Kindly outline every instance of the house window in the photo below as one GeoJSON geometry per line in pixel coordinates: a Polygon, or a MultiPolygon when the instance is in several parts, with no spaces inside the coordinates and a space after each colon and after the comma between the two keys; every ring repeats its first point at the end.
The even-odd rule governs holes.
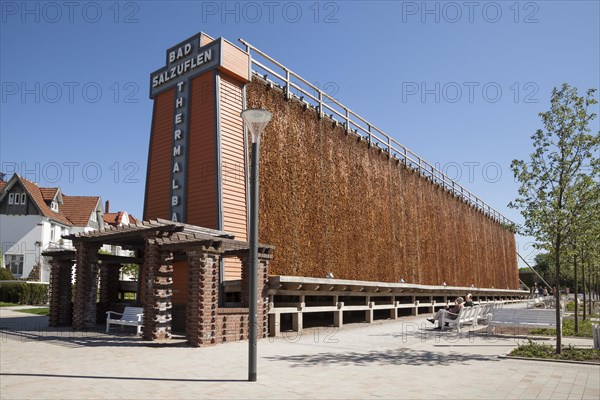
{"type": "Polygon", "coordinates": [[[9,203],[10,205],[14,204],[14,193],[9,193],[8,201],[8,205],[9,203]]]}
{"type": "Polygon", "coordinates": [[[21,193],[20,196],[20,204],[25,205],[26,203],[26,193],[21,193]]]}
{"type": "Polygon", "coordinates": [[[55,241],[55,227],[52,223],[50,229],[50,241],[53,242],[55,241]]]}
{"type": "Polygon", "coordinates": [[[97,219],[96,212],[94,211],[91,216],[91,220],[94,222],[97,222],[97,219]]]}
{"type": "Polygon", "coordinates": [[[58,204],[56,202],[52,201],[51,204],[51,210],[57,212],[58,212],[58,204]]]}
{"type": "Polygon", "coordinates": [[[21,276],[23,273],[23,266],[24,256],[22,255],[7,254],[6,257],[6,267],[9,268],[12,274],[15,275],[21,276]]]}

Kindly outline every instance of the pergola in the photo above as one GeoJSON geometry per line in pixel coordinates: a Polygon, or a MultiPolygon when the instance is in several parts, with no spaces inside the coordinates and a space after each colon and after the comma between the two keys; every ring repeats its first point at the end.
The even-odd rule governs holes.
{"type": "MultiPolygon", "coordinates": [[[[143,338],[147,340],[168,339],[171,335],[173,280],[173,263],[175,258],[187,260],[189,268],[185,331],[188,342],[193,346],[209,345],[229,341],[246,339],[248,332],[249,251],[247,242],[235,240],[229,233],[185,224],[159,219],[95,231],[75,234],[65,237],[72,241],[74,250],[48,250],[42,254],[49,257],[51,266],[50,289],[50,326],[71,326],[77,330],[94,329],[104,318],[104,314],[118,299],[119,273],[121,265],[128,263],[138,263],[140,267],[138,291],[138,301],[144,310],[143,338]],[[219,303],[219,271],[220,259],[237,256],[242,263],[241,286],[241,308],[222,307],[219,303]],[[118,246],[136,251],[137,257],[123,257],[99,254],[99,249],[105,244],[118,246]],[[75,290],[72,289],[73,268],[75,271],[75,290]]],[[[273,247],[259,244],[258,265],[258,337],[265,337],[267,333],[267,277],[269,261],[272,257],[273,247]]]]}

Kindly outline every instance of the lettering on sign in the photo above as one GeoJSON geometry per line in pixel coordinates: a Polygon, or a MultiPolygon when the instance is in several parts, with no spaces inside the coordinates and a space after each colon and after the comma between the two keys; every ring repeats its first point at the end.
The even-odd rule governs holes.
{"type": "Polygon", "coordinates": [[[221,56],[222,39],[218,39],[200,48],[201,34],[199,34],[167,50],[166,66],[150,74],[150,98],[154,99],[159,94],[170,89],[175,89],[175,112],[173,118],[171,185],[170,190],[171,194],[170,211],[171,221],[185,222],[186,197],[188,141],[189,119],[189,106],[191,79],[209,70],[220,66],[221,56]]]}

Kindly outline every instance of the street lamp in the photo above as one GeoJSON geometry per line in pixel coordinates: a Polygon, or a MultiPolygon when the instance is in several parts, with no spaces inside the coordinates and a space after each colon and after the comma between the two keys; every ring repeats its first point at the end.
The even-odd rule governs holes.
{"type": "Polygon", "coordinates": [[[250,195],[250,219],[249,242],[250,273],[249,286],[249,348],[248,381],[257,381],[257,325],[258,277],[257,273],[258,255],[258,199],[259,173],[258,169],[259,161],[260,134],[272,118],[272,112],[262,109],[248,109],[241,112],[241,117],[250,131],[252,140],[251,160],[250,195]]]}

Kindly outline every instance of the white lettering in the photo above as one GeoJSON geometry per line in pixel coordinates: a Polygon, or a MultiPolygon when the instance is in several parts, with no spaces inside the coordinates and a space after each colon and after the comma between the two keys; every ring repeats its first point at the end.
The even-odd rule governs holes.
{"type": "MultiPolygon", "coordinates": [[[[187,59],[155,76],[152,77],[152,87],[155,88],[165,83],[175,79],[198,67],[213,60],[213,49],[208,49],[199,54],[194,57],[187,59]]],[[[169,64],[170,64],[178,60],[191,54],[192,50],[191,44],[187,44],[182,47],[169,53],[169,64]]],[[[180,93],[184,83],[180,82],[178,86],[180,93]]]]}
{"type": "Polygon", "coordinates": [[[174,135],[174,139],[177,140],[181,140],[182,138],[182,133],[181,129],[177,129],[176,131],[175,129],[174,135]]]}
{"type": "Polygon", "coordinates": [[[180,92],[184,91],[183,90],[183,88],[184,82],[182,81],[183,82],[179,82],[177,85],[179,93],[180,92]]]}
{"type": "Polygon", "coordinates": [[[175,120],[175,124],[179,124],[183,122],[183,115],[182,113],[178,113],[177,115],[176,113],[175,120]]]}
{"type": "Polygon", "coordinates": [[[177,213],[173,213],[172,216],[172,221],[174,222],[178,222],[178,218],[177,213]]]}
{"type": "Polygon", "coordinates": [[[176,108],[180,108],[183,107],[183,98],[179,97],[181,98],[177,98],[176,103],[176,108]]]}
{"type": "Polygon", "coordinates": [[[177,206],[179,203],[179,197],[177,196],[172,196],[172,201],[171,205],[173,206],[177,206]]]}
{"type": "Polygon", "coordinates": [[[173,179],[172,182],[172,189],[179,189],[179,185],[177,183],[175,179],[173,179]]]}
{"type": "Polygon", "coordinates": [[[176,145],[178,146],[174,146],[173,151],[173,156],[177,156],[181,155],[181,145],[176,145]]]}
{"type": "Polygon", "coordinates": [[[179,162],[175,162],[173,169],[173,171],[171,172],[175,173],[180,172],[179,162]]]}

